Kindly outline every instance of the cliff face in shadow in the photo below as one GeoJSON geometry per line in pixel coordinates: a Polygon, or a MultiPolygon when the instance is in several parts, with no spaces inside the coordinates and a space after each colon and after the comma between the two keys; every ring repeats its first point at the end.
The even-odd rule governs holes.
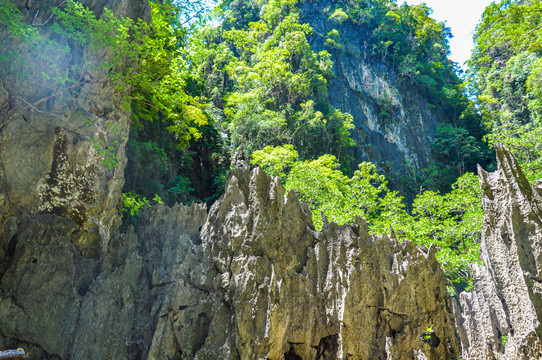
{"type": "Polygon", "coordinates": [[[335,8],[334,1],[308,1],[301,6],[301,19],[312,27],[311,47],[316,51],[327,50],[332,54],[334,77],[328,81],[328,99],[333,106],[352,115],[355,127],[353,137],[356,143],[354,158],[356,164],[362,161],[371,161],[384,170],[398,176],[407,176],[428,166],[432,160],[431,145],[437,125],[443,121],[445,116],[437,109],[429,104],[415,88],[408,88],[403,85],[395,72],[383,64],[376,64],[368,59],[371,46],[369,36],[363,27],[347,21],[340,25],[336,24],[329,20],[329,9],[335,8]],[[326,35],[333,30],[338,31],[342,40],[343,49],[331,49],[325,45],[326,35]]]}
{"type": "Polygon", "coordinates": [[[460,307],[457,311],[457,319],[459,334],[461,338],[464,359],[534,359],[542,357],[542,345],[541,341],[542,329],[542,282],[541,245],[542,223],[542,188],[533,185],[526,179],[517,162],[509,152],[501,147],[497,147],[498,170],[490,174],[479,168],[481,186],[484,191],[483,204],[485,214],[482,232],[481,257],[485,264],[476,268],[475,274],[474,291],[460,294],[460,307]]]}

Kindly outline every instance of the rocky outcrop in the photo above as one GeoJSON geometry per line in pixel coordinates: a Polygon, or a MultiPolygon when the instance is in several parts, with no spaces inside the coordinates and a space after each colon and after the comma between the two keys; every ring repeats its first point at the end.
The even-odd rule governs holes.
{"type": "Polygon", "coordinates": [[[463,359],[542,359],[542,262],[542,188],[532,185],[525,177],[512,155],[501,146],[497,146],[498,170],[490,174],[479,168],[480,182],[483,189],[484,224],[482,229],[481,258],[486,266],[476,266],[475,271],[474,291],[460,294],[460,306],[457,310],[457,323],[463,351],[463,359]]]}
{"type": "MultiPolygon", "coordinates": [[[[58,40],[58,49],[48,49],[49,53],[39,55],[56,59],[53,69],[35,63],[40,60],[32,46],[21,46],[17,41],[11,42],[5,33],[0,35],[3,51],[11,51],[18,67],[11,70],[4,63],[1,70],[0,96],[0,233],[23,216],[41,214],[55,214],[69,219],[80,225],[72,236],[72,242],[88,257],[98,256],[119,224],[118,200],[124,182],[123,173],[126,160],[124,149],[129,129],[129,112],[121,106],[123,94],[115,90],[116,86],[109,81],[107,70],[99,66],[108,55],[106,50],[80,46],[66,40],[58,39],[51,31],[51,9],[62,1],[15,1],[24,19],[40,32],[41,36],[58,40]],[[74,85],[53,85],[51,79],[56,74],[68,74],[75,80],[74,85]],[[74,69],[79,73],[69,73],[69,69],[74,69]]],[[[147,1],[94,1],[82,1],[99,15],[106,5],[118,15],[148,18],[150,14],[147,1]]],[[[6,256],[5,249],[0,249],[0,260],[6,256]]]]}
{"type": "Polygon", "coordinates": [[[1,278],[0,307],[0,348],[24,348],[32,359],[146,359],[159,312],[167,312],[162,307],[163,299],[171,290],[179,273],[196,264],[183,261],[199,238],[199,230],[206,218],[206,210],[204,206],[195,205],[190,208],[179,206],[170,209],[162,208],[156,209],[143,220],[145,228],[137,237],[132,230],[125,234],[116,234],[111,238],[107,253],[102,260],[90,259],[83,256],[71,242],[71,238],[80,226],[71,220],[55,215],[41,215],[29,216],[19,225],[13,258],[1,278]]]}
{"type": "Polygon", "coordinates": [[[254,172],[238,171],[231,175],[223,198],[213,205],[201,233],[201,251],[195,251],[203,260],[189,263],[203,264],[198,268],[192,267],[181,278],[180,285],[168,300],[159,318],[150,358],[159,359],[168,355],[163,350],[176,348],[181,358],[210,359],[401,359],[406,358],[429,359],[455,359],[458,355],[449,301],[444,284],[444,278],[431,250],[427,253],[409,243],[400,243],[385,236],[371,237],[363,220],[358,217],[357,224],[346,226],[326,224],[321,232],[315,230],[307,207],[299,202],[294,192],[286,193],[278,178],[272,179],[257,168],[254,172]]]}
{"type": "Polygon", "coordinates": [[[373,237],[367,234],[367,225],[359,218],[355,225],[343,226],[327,223],[322,231],[315,230],[307,207],[299,202],[294,192],[286,193],[280,182],[257,169],[252,172],[240,170],[231,174],[224,197],[212,207],[208,215],[204,206],[158,206],[146,212],[139,223],[137,234],[132,231],[112,236],[108,250],[101,260],[84,258],[70,240],[80,225],[68,219],[54,215],[29,215],[15,230],[17,240],[12,246],[13,258],[3,275],[0,302],[0,347],[24,347],[34,359],[147,359],[387,359],[457,359],[458,352],[450,301],[446,293],[444,276],[430,249],[427,253],[410,243],[400,243],[385,236],[373,237]]]}

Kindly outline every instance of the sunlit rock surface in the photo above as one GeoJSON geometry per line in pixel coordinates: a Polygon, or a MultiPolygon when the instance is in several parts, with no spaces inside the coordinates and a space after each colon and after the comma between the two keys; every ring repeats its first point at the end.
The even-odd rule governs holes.
{"type": "Polygon", "coordinates": [[[241,170],[231,174],[224,197],[213,205],[201,233],[201,244],[186,256],[199,259],[188,263],[198,265],[183,266],[185,273],[177,277],[174,292],[170,294],[159,315],[150,355],[154,359],[165,358],[173,350],[184,359],[417,359],[456,359],[458,355],[450,302],[446,292],[444,276],[431,251],[427,254],[410,243],[400,243],[386,237],[371,237],[363,220],[359,219],[355,225],[345,226],[326,224],[322,232],[315,231],[308,208],[300,204],[294,192],[286,193],[278,178],[272,179],[257,168],[252,172],[241,170]]]}
{"type": "Polygon", "coordinates": [[[386,237],[370,237],[363,219],[350,226],[327,224],[321,233],[314,229],[309,211],[300,203],[293,192],[287,194],[279,181],[258,170],[237,170],[230,176],[225,195],[207,212],[203,205],[166,207],[158,206],[146,212],[138,223],[138,231],[112,235],[108,250],[100,260],[83,257],[69,239],[79,226],[73,221],[54,215],[29,216],[15,231],[17,237],[10,263],[2,274],[2,290],[0,300],[0,347],[24,347],[37,359],[53,358],[64,359],[342,359],[457,359],[458,352],[450,301],[446,293],[444,276],[431,249],[428,253],[409,243],[401,243],[386,237]]]}
{"type": "Polygon", "coordinates": [[[498,145],[497,149],[498,170],[490,174],[479,168],[481,186],[484,190],[483,205],[485,214],[482,232],[481,257],[485,264],[476,268],[475,274],[474,291],[460,294],[460,307],[457,311],[458,332],[462,343],[463,359],[542,359],[541,327],[542,313],[542,217],[542,188],[530,184],[519,167],[517,162],[507,150],[498,145]]]}

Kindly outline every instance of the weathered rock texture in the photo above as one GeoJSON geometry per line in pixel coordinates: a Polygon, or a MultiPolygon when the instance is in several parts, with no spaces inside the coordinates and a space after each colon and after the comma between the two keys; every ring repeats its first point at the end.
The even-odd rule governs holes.
{"type": "Polygon", "coordinates": [[[409,243],[401,243],[386,237],[370,237],[363,219],[350,226],[326,225],[322,232],[315,231],[308,208],[300,203],[293,192],[286,194],[283,186],[260,170],[241,170],[231,174],[224,197],[213,206],[208,215],[204,206],[155,207],[142,216],[137,233],[115,234],[102,260],[84,258],[70,240],[80,226],[67,218],[54,215],[34,215],[13,226],[16,240],[11,242],[13,257],[1,278],[0,309],[0,347],[24,347],[36,359],[387,359],[457,359],[458,352],[450,301],[446,293],[444,277],[431,250],[427,253],[409,243]]]}
{"type": "Polygon", "coordinates": [[[189,256],[202,256],[202,261],[191,261],[169,297],[160,315],[150,358],[156,359],[165,358],[166,350],[173,349],[183,358],[217,359],[455,359],[458,355],[453,321],[450,315],[450,302],[444,286],[444,278],[432,252],[426,253],[409,243],[399,243],[386,237],[370,237],[367,232],[367,225],[360,219],[352,226],[326,225],[321,232],[315,231],[308,208],[299,202],[294,192],[286,193],[278,178],[272,179],[259,169],[252,171],[237,171],[231,175],[224,197],[213,205],[201,233],[201,248],[189,256]],[[203,264],[198,268],[191,263],[203,264]]]}
{"type": "Polygon", "coordinates": [[[485,214],[481,242],[481,258],[486,265],[476,267],[475,274],[474,291],[460,294],[460,307],[457,311],[456,317],[463,350],[463,359],[538,359],[542,358],[542,205],[542,188],[531,185],[522,172],[517,162],[508,151],[501,147],[497,147],[498,170],[490,174],[479,168],[481,186],[484,190],[483,205],[485,214]]]}
{"type": "Polygon", "coordinates": [[[327,50],[332,54],[334,77],[328,81],[328,97],[331,104],[335,107],[353,115],[355,129],[352,136],[356,142],[355,163],[363,161],[371,161],[391,175],[409,175],[430,165],[431,159],[431,142],[435,135],[435,128],[447,115],[432,107],[428,103],[416,90],[402,85],[396,73],[385,65],[370,62],[368,55],[370,51],[369,35],[365,29],[348,21],[338,25],[329,20],[329,8],[333,9],[337,6],[334,1],[307,1],[300,5],[302,21],[310,24],[313,29],[311,45],[316,51],[327,50]],[[325,47],[326,35],[334,29],[338,31],[344,47],[341,51],[325,47]]]}
{"type": "MultiPolygon", "coordinates": [[[[95,257],[103,248],[118,225],[118,201],[124,181],[123,174],[125,161],[124,148],[129,129],[129,112],[119,105],[124,94],[115,91],[115,84],[108,82],[107,70],[98,67],[108,55],[105,51],[81,47],[68,42],[70,51],[66,53],[59,49],[57,54],[45,54],[49,56],[60,56],[57,65],[61,73],[68,68],[79,69],[80,74],[74,75],[80,84],[74,88],[58,91],[42,77],[41,73],[49,70],[32,63],[35,59],[24,59],[28,66],[15,73],[2,71],[4,77],[0,83],[0,230],[23,215],[54,214],[68,218],[80,225],[72,236],[72,240],[87,257],[95,257]],[[105,157],[99,150],[111,147],[108,156],[117,160],[118,166],[110,168],[104,165],[105,157]],[[19,80],[22,72],[30,73],[28,81],[19,80]],[[34,106],[28,106],[44,99],[49,99],[34,106]]],[[[64,2],[56,1],[26,1],[14,1],[26,20],[37,28],[46,37],[52,37],[50,26],[51,8],[64,2]]],[[[106,5],[119,16],[149,18],[148,0],[130,1],[126,0],[104,1],[81,1],[100,14],[106,5]]],[[[6,255],[0,248],[0,260],[6,255]]],[[[2,46],[10,46],[9,42],[2,42],[2,46]]],[[[2,51],[15,50],[2,47],[2,51]]],[[[32,54],[23,52],[22,57],[32,54]]],[[[0,39],[7,35],[0,33],[0,39]]],[[[19,46],[15,41],[11,46],[19,46]]]]}

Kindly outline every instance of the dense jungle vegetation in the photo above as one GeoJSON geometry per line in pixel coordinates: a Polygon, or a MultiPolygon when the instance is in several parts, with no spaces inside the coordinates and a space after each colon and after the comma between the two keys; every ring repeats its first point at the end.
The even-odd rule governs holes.
{"type": "MultiPolygon", "coordinates": [[[[451,282],[467,288],[471,277],[471,265],[477,262],[482,218],[481,193],[475,173],[477,162],[492,169],[490,147],[498,141],[513,150],[532,180],[541,176],[542,65],[542,4],[538,1],[503,0],[488,7],[474,35],[475,46],[466,76],[461,77],[455,64],[448,60],[450,29],[430,17],[432,10],[425,6],[398,5],[395,0],[329,0],[328,21],[338,27],[348,23],[363,28],[368,38],[365,50],[369,64],[386,67],[406,87],[417,89],[427,102],[445,114],[432,143],[433,164],[416,175],[411,185],[420,194],[408,205],[373,163],[354,164],[351,157],[353,116],[332,106],[327,97],[327,82],[334,75],[331,53],[345,47],[338,30],[330,31],[325,37],[326,50],[314,51],[309,40],[314,30],[300,19],[301,0],[225,0],[211,13],[207,2],[182,0],[152,3],[152,22],[119,19],[106,11],[99,19],[79,3],[70,1],[55,10],[51,30],[56,36],[45,38],[23,20],[9,0],[0,0],[0,27],[12,33],[1,42],[21,42],[20,52],[33,52],[39,67],[19,78],[40,76],[60,93],[77,86],[79,69],[59,70],[56,59],[43,53],[58,53],[60,39],[110,49],[112,55],[105,66],[121,92],[127,94],[123,105],[132,109],[132,126],[127,148],[128,161],[123,199],[127,222],[137,223],[138,210],[155,202],[167,203],[201,201],[211,203],[220,196],[229,170],[242,165],[261,166],[272,175],[279,176],[287,189],[293,189],[312,209],[315,226],[322,227],[321,211],[330,220],[341,224],[352,222],[355,216],[363,216],[373,233],[393,232],[396,237],[428,247],[434,244],[439,250],[437,256],[451,282]]],[[[2,68],[15,73],[22,68],[17,54],[2,53],[2,68]]],[[[96,143],[106,156],[109,145],[96,143]]],[[[115,160],[107,157],[107,166],[115,166],[115,160]]]]}

